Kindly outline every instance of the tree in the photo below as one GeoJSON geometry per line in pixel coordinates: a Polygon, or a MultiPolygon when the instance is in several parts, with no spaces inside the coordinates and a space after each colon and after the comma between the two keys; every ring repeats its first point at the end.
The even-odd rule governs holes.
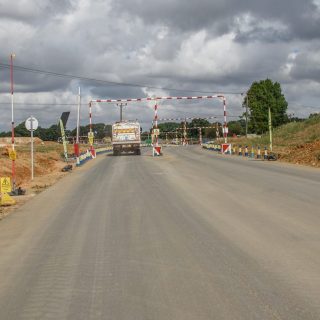
{"type": "Polygon", "coordinates": [[[228,122],[228,128],[229,134],[230,136],[237,135],[241,135],[245,134],[245,121],[243,120],[239,120],[237,121],[232,121],[228,122]]]}
{"type": "MultiPolygon", "coordinates": [[[[248,116],[248,127],[249,131],[259,134],[268,131],[268,108],[270,107],[272,118],[272,124],[274,128],[288,122],[288,117],[286,113],[288,105],[287,101],[282,93],[280,84],[277,82],[273,83],[270,79],[266,79],[259,82],[254,82],[251,86],[247,94],[248,96],[248,108],[250,112],[248,116]]],[[[247,103],[247,99],[245,96],[243,104],[245,105],[247,103]]]]}
{"type": "MultiPolygon", "coordinates": [[[[208,120],[199,118],[198,119],[194,119],[188,124],[187,125],[188,129],[193,128],[195,129],[188,130],[188,136],[192,138],[199,139],[199,127],[210,127],[211,125],[211,124],[208,120]]],[[[204,130],[204,128],[202,131],[203,134],[204,130]]]]}

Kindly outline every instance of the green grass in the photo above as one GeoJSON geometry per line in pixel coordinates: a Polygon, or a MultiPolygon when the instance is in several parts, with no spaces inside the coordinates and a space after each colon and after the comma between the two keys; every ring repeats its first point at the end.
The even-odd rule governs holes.
{"type": "MultiPolygon", "coordinates": [[[[292,122],[277,128],[273,129],[273,145],[276,147],[284,147],[302,145],[308,143],[312,143],[316,141],[320,141],[320,115],[301,122],[292,122]]],[[[259,138],[247,139],[244,137],[237,139],[231,139],[232,143],[243,145],[254,145],[267,146],[269,143],[269,133],[266,133],[259,138]]]]}

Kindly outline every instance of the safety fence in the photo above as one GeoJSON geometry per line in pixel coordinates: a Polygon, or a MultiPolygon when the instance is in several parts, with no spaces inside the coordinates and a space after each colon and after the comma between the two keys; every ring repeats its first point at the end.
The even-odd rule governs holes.
{"type": "Polygon", "coordinates": [[[201,146],[205,149],[218,152],[221,153],[240,156],[253,159],[270,160],[277,160],[277,158],[276,154],[275,154],[269,150],[267,146],[264,146],[262,149],[261,146],[257,146],[251,145],[253,146],[232,145],[228,148],[228,152],[224,152],[224,145],[222,144],[204,144],[201,146]]]}
{"type": "Polygon", "coordinates": [[[95,153],[91,153],[93,152],[91,150],[87,150],[87,151],[80,154],[78,164],[77,162],[76,166],[80,166],[84,164],[88,161],[95,158],[98,155],[113,151],[112,145],[107,147],[99,148],[95,149],[95,153]]]}

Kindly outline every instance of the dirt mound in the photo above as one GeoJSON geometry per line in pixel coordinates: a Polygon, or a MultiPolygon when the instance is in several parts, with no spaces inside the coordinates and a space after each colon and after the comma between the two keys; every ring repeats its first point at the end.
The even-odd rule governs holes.
{"type": "Polygon", "coordinates": [[[310,165],[316,167],[320,167],[320,141],[314,141],[316,142],[309,143],[283,148],[278,152],[279,160],[297,164],[310,165]]]}
{"type": "MultiPolygon", "coordinates": [[[[15,144],[18,145],[30,144],[31,142],[31,138],[29,137],[15,137],[15,144]]],[[[7,146],[11,145],[11,137],[2,137],[4,138],[0,138],[0,146],[7,146]]],[[[44,141],[37,137],[34,137],[34,144],[42,144],[43,142],[44,141]]]]}

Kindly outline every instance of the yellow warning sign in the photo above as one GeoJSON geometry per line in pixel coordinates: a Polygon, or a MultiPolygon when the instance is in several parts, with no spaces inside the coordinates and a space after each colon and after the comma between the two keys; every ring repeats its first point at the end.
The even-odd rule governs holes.
{"type": "Polygon", "coordinates": [[[16,161],[17,155],[15,150],[14,150],[10,150],[9,154],[9,158],[14,161],[15,159],[16,161]]]}
{"type": "Polygon", "coordinates": [[[13,205],[17,202],[10,196],[8,196],[10,195],[6,193],[2,193],[1,198],[1,205],[13,205]]]}
{"type": "Polygon", "coordinates": [[[8,193],[12,191],[11,182],[10,177],[1,177],[0,179],[1,193],[8,193]]]}

